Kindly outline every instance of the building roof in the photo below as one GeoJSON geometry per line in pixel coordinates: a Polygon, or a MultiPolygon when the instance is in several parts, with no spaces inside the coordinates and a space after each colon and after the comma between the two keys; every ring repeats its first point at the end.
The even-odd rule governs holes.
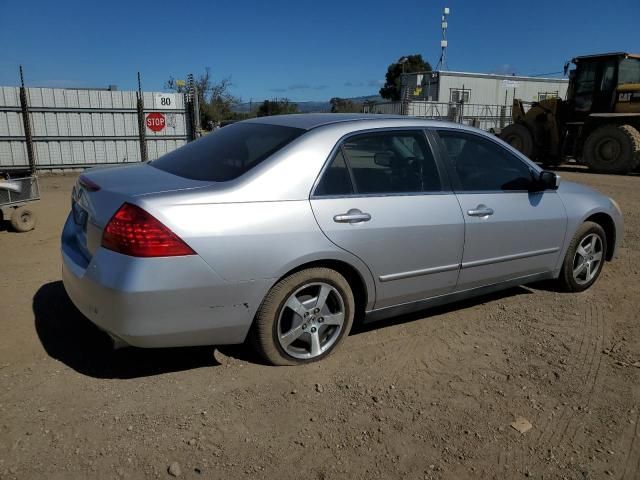
{"type": "MultiPolygon", "coordinates": [[[[504,80],[519,81],[557,82],[568,82],[568,79],[564,78],[542,77],[524,76],[478,73],[443,70],[441,71],[436,71],[442,76],[448,76],[467,77],[480,78],[504,80]]],[[[430,72],[413,72],[409,75],[424,74],[430,74],[435,72],[428,71],[430,72]]]]}
{"type": "Polygon", "coordinates": [[[624,52],[612,52],[608,53],[602,53],[598,54],[586,55],[576,57],[571,61],[574,63],[579,60],[603,57],[628,57],[640,59],[640,54],[635,54],[624,52]]]}

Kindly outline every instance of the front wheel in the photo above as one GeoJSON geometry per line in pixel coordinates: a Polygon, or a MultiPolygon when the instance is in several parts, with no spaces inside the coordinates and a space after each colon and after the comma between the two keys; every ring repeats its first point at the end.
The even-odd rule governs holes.
{"type": "Polygon", "coordinates": [[[329,355],[349,332],[353,323],[354,311],[354,297],[347,281],[341,274],[328,268],[319,267],[302,270],[280,280],[268,293],[257,313],[252,335],[254,344],[261,355],[270,363],[276,365],[293,365],[317,361],[329,355]]]}
{"type": "Polygon", "coordinates": [[[562,290],[573,292],[580,292],[585,290],[595,283],[601,272],[604,264],[607,247],[605,232],[599,224],[592,222],[585,222],[577,231],[567,251],[558,281],[562,290]]]}

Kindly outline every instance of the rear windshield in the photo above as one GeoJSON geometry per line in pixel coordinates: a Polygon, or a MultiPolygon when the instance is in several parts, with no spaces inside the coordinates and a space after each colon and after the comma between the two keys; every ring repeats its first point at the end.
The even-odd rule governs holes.
{"type": "Polygon", "coordinates": [[[247,172],[268,157],[304,133],[304,129],[265,124],[237,123],[225,127],[208,134],[201,138],[165,155],[149,163],[154,167],[179,176],[195,180],[222,182],[232,180],[247,172]]]}

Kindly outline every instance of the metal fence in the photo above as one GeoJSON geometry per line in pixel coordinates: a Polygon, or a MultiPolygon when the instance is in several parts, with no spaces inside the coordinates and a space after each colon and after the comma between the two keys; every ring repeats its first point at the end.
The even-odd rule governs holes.
{"type": "Polygon", "coordinates": [[[450,121],[474,126],[489,131],[498,132],[511,122],[512,106],[456,103],[446,103],[426,101],[412,101],[404,102],[399,101],[395,102],[383,102],[364,106],[364,113],[389,114],[402,114],[415,117],[450,121]]]}
{"type": "Polygon", "coordinates": [[[77,168],[83,168],[92,166],[136,162],[156,158],[179,147],[195,137],[192,95],[146,92],[88,89],[0,87],[0,171],[77,168]]]}

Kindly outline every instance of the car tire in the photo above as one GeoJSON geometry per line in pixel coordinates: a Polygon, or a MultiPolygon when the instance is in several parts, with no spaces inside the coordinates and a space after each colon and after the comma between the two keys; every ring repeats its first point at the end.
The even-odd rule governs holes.
{"type": "Polygon", "coordinates": [[[602,271],[608,246],[605,232],[599,224],[592,222],[585,222],[579,228],[571,241],[564,259],[560,275],[558,280],[561,290],[571,292],[580,292],[589,288],[597,279],[602,271]],[[588,245],[593,245],[591,250],[588,245]]]}
{"type": "Polygon", "coordinates": [[[322,266],[298,271],[282,279],[271,288],[258,310],[251,334],[254,346],[267,362],[274,365],[294,365],[314,362],[324,358],[332,353],[345,336],[349,334],[353,322],[355,306],[353,293],[346,279],[336,271],[322,266]]]}
{"type": "Polygon", "coordinates": [[[12,213],[10,222],[14,230],[18,232],[27,232],[34,229],[36,224],[36,220],[35,215],[32,210],[24,206],[15,209],[12,213]]]}

